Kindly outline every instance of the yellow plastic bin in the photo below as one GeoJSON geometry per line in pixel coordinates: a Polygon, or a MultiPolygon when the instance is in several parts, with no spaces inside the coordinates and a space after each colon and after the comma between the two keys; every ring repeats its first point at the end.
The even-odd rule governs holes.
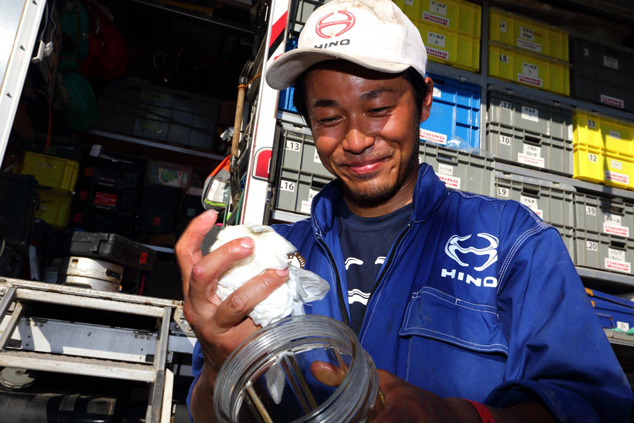
{"type": "Polygon", "coordinates": [[[581,144],[573,149],[573,178],[596,183],[604,183],[605,179],[605,170],[606,158],[600,149],[593,149],[581,144]]]}
{"type": "Polygon", "coordinates": [[[418,24],[423,23],[427,25],[432,25],[453,30],[479,38],[481,34],[481,6],[479,5],[460,0],[421,0],[418,18],[418,24]]]}
{"type": "Polygon", "coordinates": [[[39,202],[38,206],[34,212],[34,218],[43,220],[54,227],[63,228],[67,226],[69,220],[72,201],[72,193],[66,190],[51,188],[49,189],[38,189],[39,198],[39,202]]]}
{"type": "Polygon", "coordinates": [[[590,148],[599,149],[603,149],[608,154],[615,156],[623,156],[632,159],[634,158],[634,124],[626,121],[620,120],[581,110],[577,110],[573,115],[573,146],[580,145],[584,145],[590,148]]]}
{"type": "Polygon", "coordinates": [[[520,49],[497,42],[491,41],[489,45],[489,75],[495,77],[564,95],[570,95],[569,63],[538,54],[534,54],[520,49]]]}
{"type": "Polygon", "coordinates": [[[479,71],[480,53],[480,36],[470,35],[448,28],[443,28],[436,25],[428,25],[419,21],[418,28],[424,41],[429,60],[450,65],[467,70],[477,72],[479,71]]]}
{"type": "Polygon", "coordinates": [[[569,38],[567,32],[548,24],[497,9],[490,9],[489,39],[530,51],[565,61],[569,61],[569,38]]]}
{"type": "Polygon", "coordinates": [[[79,169],[79,163],[75,161],[51,156],[44,155],[26,151],[23,164],[16,169],[17,173],[32,175],[36,178],[39,184],[45,186],[69,191],[73,190],[77,181],[79,169]]]}
{"type": "Polygon", "coordinates": [[[634,159],[622,156],[613,155],[608,152],[605,156],[605,167],[604,174],[605,184],[608,185],[618,187],[624,189],[634,189],[634,159]]]}

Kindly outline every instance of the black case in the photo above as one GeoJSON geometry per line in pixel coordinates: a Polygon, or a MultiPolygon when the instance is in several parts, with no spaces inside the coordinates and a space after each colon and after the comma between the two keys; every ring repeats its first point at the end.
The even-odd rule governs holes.
{"type": "Polygon", "coordinates": [[[38,183],[34,176],[16,174],[0,173],[0,244],[3,238],[8,245],[17,251],[22,254],[26,254],[30,239],[30,234],[34,208],[37,198],[37,194],[36,190],[38,183]]]}

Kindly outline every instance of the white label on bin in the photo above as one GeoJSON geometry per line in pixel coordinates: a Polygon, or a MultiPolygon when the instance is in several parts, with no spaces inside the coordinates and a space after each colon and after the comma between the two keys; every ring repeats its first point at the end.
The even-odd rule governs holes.
{"type": "Polygon", "coordinates": [[[543,87],[543,82],[541,78],[538,78],[533,76],[522,74],[518,74],[517,80],[520,82],[539,87],[543,87]]]}
{"type": "Polygon", "coordinates": [[[313,159],[315,163],[317,163],[321,164],[321,161],[318,154],[318,152],[315,148],[314,155],[313,159]]]}
{"type": "Polygon", "coordinates": [[[507,26],[508,28],[507,22],[506,20],[500,19],[499,24],[499,28],[500,32],[506,33],[507,31],[507,26]]]}
{"type": "Polygon", "coordinates": [[[609,170],[605,170],[605,180],[613,182],[623,184],[629,184],[629,176],[625,174],[620,173],[611,171],[609,170]]]}
{"type": "Polygon", "coordinates": [[[617,70],[619,69],[619,63],[617,58],[609,57],[611,56],[603,56],[603,63],[605,67],[608,67],[617,70]]]}
{"type": "Polygon", "coordinates": [[[428,12],[423,12],[423,20],[425,20],[435,24],[444,26],[448,26],[450,25],[450,21],[448,18],[441,16],[436,15],[428,12]]]}
{"type": "Polygon", "coordinates": [[[439,163],[438,170],[439,173],[452,176],[453,174],[454,167],[453,166],[441,163],[439,163]]]}
{"type": "Polygon", "coordinates": [[[522,74],[526,76],[537,77],[538,77],[538,73],[539,69],[538,65],[533,64],[531,63],[523,62],[522,67],[522,74]]]}
{"type": "Polygon", "coordinates": [[[590,55],[589,50],[589,49],[584,47],[583,49],[584,51],[584,56],[588,57],[590,55]]]}
{"type": "Polygon", "coordinates": [[[526,40],[517,38],[517,46],[525,49],[540,53],[542,52],[541,44],[526,40]]]}
{"type": "Polygon", "coordinates": [[[625,261],[625,251],[623,250],[618,250],[610,248],[608,248],[608,258],[618,261],[625,261]]]}
{"type": "Polygon", "coordinates": [[[628,262],[606,258],[605,257],[604,264],[604,268],[628,273],[631,273],[631,264],[628,262]]]}
{"type": "Polygon", "coordinates": [[[426,50],[428,55],[440,58],[446,60],[450,59],[449,58],[449,54],[448,52],[436,49],[426,46],[426,50]]]}
{"type": "Polygon", "coordinates": [[[501,101],[500,103],[500,107],[503,109],[512,110],[512,103],[507,101],[501,101]]]}
{"type": "Polygon", "coordinates": [[[442,91],[438,88],[435,85],[433,88],[433,97],[437,98],[441,98],[442,95],[442,91]]]}
{"type": "Polygon", "coordinates": [[[297,152],[301,151],[301,143],[299,142],[287,140],[286,143],[286,150],[294,151],[297,152]]]}
{"type": "Polygon", "coordinates": [[[621,330],[626,332],[627,331],[630,329],[630,326],[628,322],[617,321],[616,323],[616,327],[621,330]]]}
{"type": "Polygon", "coordinates": [[[541,149],[540,147],[529,144],[523,144],[523,153],[528,156],[535,158],[540,158],[541,156],[541,149]]]}
{"type": "Polygon", "coordinates": [[[598,163],[598,155],[593,153],[588,153],[588,160],[589,162],[598,163]]]}
{"type": "Polygon", "coordinates": [[[293,192],[295,192],[295,188],[296,184],[295,182],[285,180],[281,180],[280,183],[280,189],[284,191],[293,192]]]}
{"type": "Polygon", "coordinates": [[[445,175],[439,173],[437,176],[438,176],[441,181],[443,181],[448,188],[459,189],[460,189],[461,182],[461,178],[453,176],[445,175]]]}
{"type": "Polygon", "coordinates": [[[543,168],[545,165],[545,159],[540,157],[537,157],[530,155],[519,153],[518,152],[518,157],[517,161],[520,163],[532,166],[534,166],[543,168]]]}
{"type": "Polygon", "coordinates": [[[596,216],[597,214],[597,208],[593,206],[586,206],[585,209],[585,214],[587,215],[596,216]]]}
{"type": "Polygon", "coordinates": [[[508,188],[502,187],[497,187],[497,197],[509,198],[510,194],[510,190],[508,188]]]}
{"type": "Polygon", "coordinates": [[[621,139],[621,136],[620,132],[613,130],[609,130],[609,136],[613,138],[620,139],[621,139]]]}
{"type": "Polygon", "coordinates": [[[622,226],[622,216],[616,214],[610,213],[606,213],[604,217],[604,222],[608,222],[618,226],[622,226]]]}
{"type": "Polygon", "coordinates": [[[522,106],[521,118],[527,120],[534,122],[539,122],[539,114],[538,109],[533,108],[525,106],[522,106]]]}
{"type": "Polygon", "coordinates": [[[586,241],[586,249],[589,251],[598,251],[598,243],[595,241],[586,241]]]}
{"type": "Polygon", "coordinates": [[[621,99],[616,98],[602,94],[601,94],[600,98],[600,102],[607,105],[614,106],[620,108],[624,108],[624,101],[621,99]]]}
{"type": "Polygon", "coordinates": [[[446,16],[447,14],[447,4],[435,0],[431,0],[430,3],[430,10],[434,13],[441,14],[439,15],[446,16]]]}
{"type": "Polygon", "coordinates": [[[538,203],[537,199],[531,197],[521,196],[520,197],[520,203],[526,206],[532,210],[534,212],[541,218],[543,218],[543,212],[542,210],[538,208],[538,203]]]}
{"type": "Polygon", "coordinates": [[[504,54],[500,54],[499,57],[499,61],[503,63],[510,63],[510,61],[508,55],[504,54]]]}
{"type": "Polygon", "coordinates": [[[445,36],[442,34],[435,33],[431,32],[428,32],[427,43],[427,44],[442,48],[445,48],[445,36]]]}
{"type": "Polygon", "coordinates": [[[519,36],[522,38],[529,40],[534,41],[535,37],[532,29],[527,27],[521,26],[520,25],[519,32],[519,36]]]}
{"type": "Polygon", "coordinates": [[[614,169],[621,170],[622,170],[623,166],[622,162],[615,160],[611,160],[610,163],[610,167],[614,169]]]}
{"type": "Polygon", "coordinates": [[[309,191],[308,200],[302,200],[301,204],[300,211],[305,214],[310,214],[311,210],[312,201],[314,197],[319,191],[314,189],[309,189],[309,191]]]}
{"type": "Polygon", "coordinates": [[[509,146],[511,145],[511,137],[503,135],[500,135],[500,144],[506,145],[509,146]]]}
{"type": "Polygon", "coordinates": [[[606,221],[606,222],[603,223],[603,232],[606,233],[616,235],[618,236],[629,237],[629,228],[627,227],[621,226],[621,225],[606,221]]]}
{"type": "Polygon", "coordinates": [[[447,141],[447,135],[438,133],[420,128],[419,133],[419,137],[423,140],[442,145],[446,145],[447,141]]]}
{"type": "Polygon", "coordinates": [[[587,121],[587,127],[590,129],[596,129],[596,121],[589,119],[587,121]]]}

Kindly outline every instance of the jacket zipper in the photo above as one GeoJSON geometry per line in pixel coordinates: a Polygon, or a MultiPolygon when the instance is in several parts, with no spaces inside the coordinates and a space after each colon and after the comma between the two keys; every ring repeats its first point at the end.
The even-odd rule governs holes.
{"type": "Polygon", "coordinates": [[[317,240],[322,247],[326,253],[334,269],[336,278],[336,282],[338,301],[343,322],[348,326],[351,327],[351,325],[345,301],[343,297],[341,281],[337,267],[333,256],[326,244],[321,237],[322,236],[317,235],[317,240]]]}
{"type": "MultiPolygon", "coordinates": [[[[370,294],[369,298],[369,302],[371,301],[376,290],[380,286],[387,271],[390,267],[394,259],[395,254],[390,254],[381,274],[379,276],[370,294]]],[[[399,235],[394,244],[392,250],[395,250],[396,248],[401,242],[404,237],[409,231],[413,224],[410,221],[399,235]]],[[[366,306],[362,314],[360,321],[359,326],[355,332],[360,336],[360,330],[362,329],[368,307],[366,306]]]]}

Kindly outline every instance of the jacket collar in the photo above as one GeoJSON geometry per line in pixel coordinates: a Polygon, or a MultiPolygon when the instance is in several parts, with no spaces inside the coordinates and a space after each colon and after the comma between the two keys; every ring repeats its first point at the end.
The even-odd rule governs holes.
{"type": "MultiPolygon", "coordinates": [[[[412,221],[423,221],[433,212],[437,209],[448,194],[448,190],[442,181],[440,181],[434,172],[432,167],[425,163],[419,165],[418,174],[418,178],[414,190],[413,200],[414,206],[412,221]]],[[[339,180],[335,180],[324,187],[313,199],[311,210],[311,222],[315,233],[322,235],[328,232],[333,228],[334,222],[334,212],[337,208],[338,201],[343,201],[343,194],[339,180]]]]}

